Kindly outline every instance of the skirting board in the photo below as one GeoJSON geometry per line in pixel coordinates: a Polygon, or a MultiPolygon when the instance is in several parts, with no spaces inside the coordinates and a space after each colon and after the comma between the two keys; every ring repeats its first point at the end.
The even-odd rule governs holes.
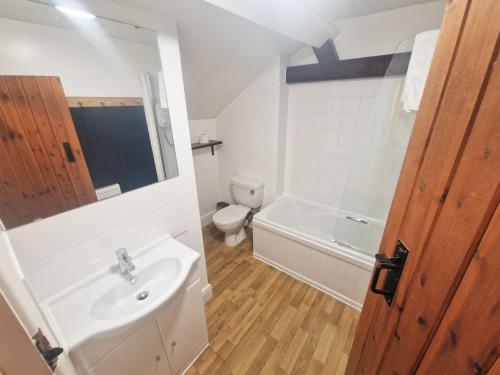
{"type": "Polygon", "coordinates": [[[362,305],[355,301],[320,284],[308,278],[277,263],[265,257],[254,252],[253,257],[293,277],[317,289],[346,304],[360,311],[362,310],[362,305]]]}
{"type": "Polygon", "coordinates": [[[213,297],[213,294],[212,285],[209,283],[203,287],[201,293],[202,291],[202,296],[205,304],[206,303],[213,297]]]}
{"type": "Polygon", "coordinates": [[[214,210],[202,216],[201,217],[201,223],[202,227],[204,227],[212,223],[212,218],[216,210],[214,210]]]}

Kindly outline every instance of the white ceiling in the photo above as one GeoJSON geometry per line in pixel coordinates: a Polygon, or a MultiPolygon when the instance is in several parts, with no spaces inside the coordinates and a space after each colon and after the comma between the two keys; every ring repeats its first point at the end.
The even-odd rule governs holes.
{"type": "Polygon", "coordinates": [[[334,21],[344,19],[370,14],[413,5],[423,3],[435,1],[436,0],[304,0],[312,7],[329,19],[334,21]]]}
{"type": "Polygon", "coordinates": [[[136,28],[128,24],[115,22],[109,20],[98,18],[91,20],[80,20],[65,16],[53,7],[39,3],[30,1],[10,0],[0,0],[0,17],[25,22],[66,29],[87,34],[93,34],[121,39],[146,44],[156,44],[156,33],[149,30],[136,28]]]}
{"type": "MultiPolygon", "coordinates": [[[[177,20],[178,25],[188,110],[190,119],[214,118],[224,107],[279,55],[287,57],[299,50],[304,44],[279,34],[201,0],[113,0],[117,2],[140,8],[145,11],[151,11],[177,20]]],[[[320,16],[331,22],[338,20],[425,2],[433,0],[303,0],[320,16]]],[[[232,0],[236,3],[249,0],[232,0]]]]}

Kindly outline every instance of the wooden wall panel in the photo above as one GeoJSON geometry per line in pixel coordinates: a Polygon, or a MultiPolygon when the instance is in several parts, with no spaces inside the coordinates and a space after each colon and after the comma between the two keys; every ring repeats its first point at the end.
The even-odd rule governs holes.
{"type": "Polygon", "coordinates": [[[57,77],[47,77],[52,89],[56,104],[59,111],[66,135],[67,139],[71,146],[76,160],[74,163],[68,163],[74,188],[80,205],[92,203],[97,201],[95,190],[93,186],[91,178],[72,119],[60,79],[57,77]]]}
{"type": "Polygon", "coordinates": [[[97,200],[88,169],[72,121],[61,84],[58,77],[0,76],[0,156],[2,160],[0,167],[0,214],[6,227],[10,228],[59,213],[97,200]],[[72,147],[75,157],[74,163],[67,160],[63,142],[68,142],[72,147]]]}
{"type": "Polygon", "coordinates": [[[42,186],[45,182],[46,190],[43,195],[44,199],[43,204],[47,209],[46,215],[50,216],[66,210],[67,206],[58,184],[57,178],[54,173],[43,141],[26,98],[24,90],[18,77],[13,76],[4,78],[12,97],[15,108],[20,120],[20,124],[23,126],[26,139],[32,150],[36,162],[40,171],[40,180],[36,181],[37,186],[42,186]]]}
{"type": "Polygon", "coordinates": [[[3,168],[8,169],[8,174],[4,175],[2,179],[5,186],[18,190],[18,194],[23,198],[18,201],[19,207],[22,211],[22,216],[31,221],[38,217],[42,217],[43,209],[39,198],[41,193],[45,190],[45,186],[36,187],[30,171],[32,169],[34,175],[39,174],[39,169],[31,149],[27,143],[9,93],[4,78],[0,77],[0,109],[1,115],[0,124],[1,140],[4,153],[3,168]]]}
{"type": "Polygon", "coordinates": [[[23,88],[28,100],[29,105],[34,116],[39,133],[42,139],[53,169],[57,177],[59,186],[61,190],[68,209],[75,208],[79,206],[77,198],[70,179],[69,172],[63,159],[64,155],[62,150],[58,147],[57,140],[49,119],[34,77],[20,77],[23,88]]]}

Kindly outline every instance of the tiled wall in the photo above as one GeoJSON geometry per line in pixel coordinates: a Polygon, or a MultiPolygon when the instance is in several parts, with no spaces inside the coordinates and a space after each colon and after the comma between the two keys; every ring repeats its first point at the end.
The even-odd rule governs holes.
{"type": "Polygon", "coordinates": [[[285,192],[294,196],[330,206],[339,207],[367,216],[382,219],[387,215],[413,122],[413,115],[403,112],[399,100],[403,77],[333,81],[290,85],[289,90],[285,192]]]}

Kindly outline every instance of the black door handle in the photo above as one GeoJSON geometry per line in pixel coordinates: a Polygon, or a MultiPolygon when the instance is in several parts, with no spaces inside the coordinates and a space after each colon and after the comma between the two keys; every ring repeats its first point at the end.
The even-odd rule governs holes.
{"type": "Polygon", "coordinates": [[[378,254],[374,256],[378,262],[375,267],[371,283],[370,288],[373,293],[383,295],[388,304],[391,305],[394,296],[409,252],[405,245],[399,240],[398,241],[393,257],[389,257],[383,254],[378,254]],[[379,289],[377,286],[381,272],[384,269],[388,271],[383,284],[383,288],[379,289]]]}
{"type": "Polygon", "coordinates": [[[63,146],[65,151],[68,162],[72,163],[76,162],[75,156],[74,156],[72,148],[69,142],[63,142],[63,146]]]}
{"type": "Polygon", "coordinates": [[[376,294],[387,295],[392,295],[394,292],[390,290],[382,289],[378,289],[377,286],[380,275],[380,272],[384,269],[396,269],[400,268],[400,266],[395,264],[387,263],[381,263],[377,265],[376,265],[374,273],[371,284],[371,291],[376,294]]]}

